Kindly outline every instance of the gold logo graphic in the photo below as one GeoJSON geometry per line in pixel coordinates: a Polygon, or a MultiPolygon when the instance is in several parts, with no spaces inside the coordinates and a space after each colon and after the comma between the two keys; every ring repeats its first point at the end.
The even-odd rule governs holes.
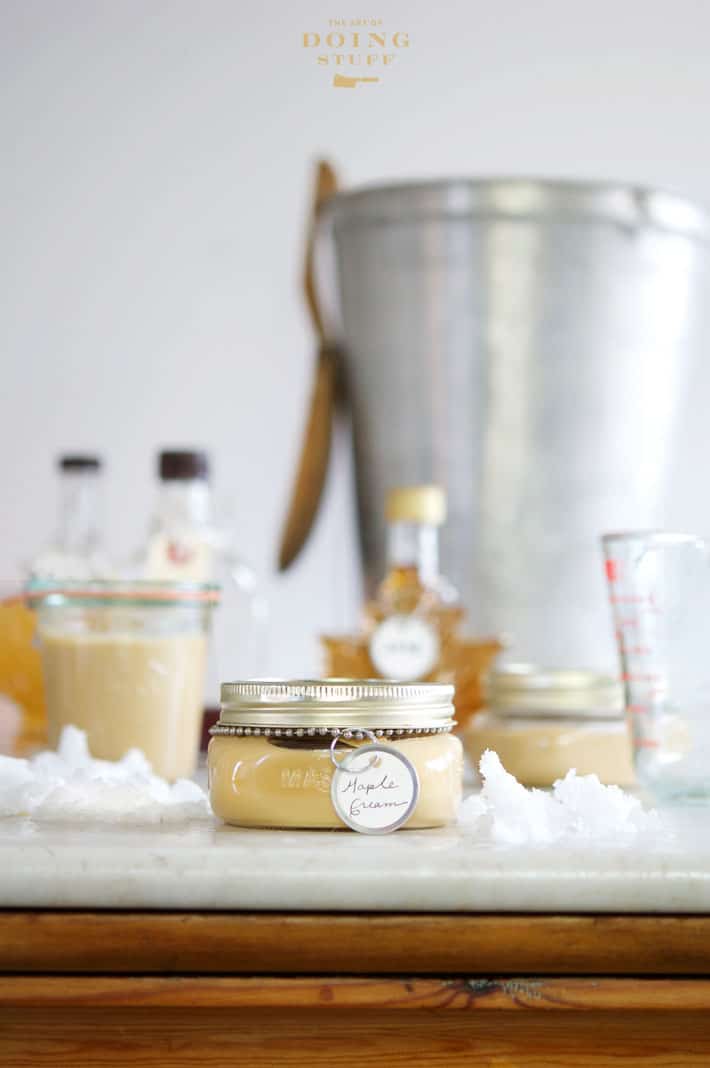
{"type": "Polygon", "coordinates": [[[379,77],[352,77],[337,73],[333,77],[332,85],[335,87],[346,88],[355,88],[360,83],[376,83],[380,81],[379,77]]]}
{"type": "Polygon", "coordinates": [[[330,84],[335,88],[355,89],[362,84],[379,84],[382,80],[380,73],[390,69],[410,45],[409,34],[401,30],[389,31],[380,18],[333,18],[328,20],[327,27],[320,30],[310,30],[302,34],[302,46],[319,67],[335,69],[330,84]]]}

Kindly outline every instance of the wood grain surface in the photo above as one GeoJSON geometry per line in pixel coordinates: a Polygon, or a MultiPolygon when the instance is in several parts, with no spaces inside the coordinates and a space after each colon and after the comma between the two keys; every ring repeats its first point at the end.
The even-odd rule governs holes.
{"type": "Polygon", "coordinates": [[[436,979],[363,977],[359,978],[328,977],[252,978],[191,977],[11,977],[0,978],[0,1010],[15,1008],[169,1008],[249,1010],[275,1009],[329,1012],[336,1010],[383,1012],[432,1010],[443,1011],[622,1011],[667,1012],[707,1012],[710,1029],[710,980],[585,978],[436,979]]]}
{"type": "Polygon", "coordinates": [[[0,910],[0,972],[9,973],[254,974],[563,975],[663,975],[710,976],[710,916],[625,916],[326,914],[29,911],[0,910]]]}
{"type": "Polygon", "coordinates": [[[706,1068],[710,1063],[710,1034],[707,1013],[694,1011],[653,1013],[635,1011],[501,1012],[357,1012],[336,1008],[331,1011],[190,1009],[52,1008],[26,1009],[0,1010],[0,1062],[4,1068],[126,1068],[162,1068],[166,1065],[195,1068],[274,1068],[278,1065],[288,1068],[412,1068],[603,1068],[640,1065],[644,1068],[706,1068]]]}
{"type": "Polygon", "coordinates": [[[0,910],[0,1064],[5,1068],[126,1068],[201,1066],[373,1068],[594,1068],[639,1065],[649,1068],[710,1066],[710,917],[315,914],[53,912],[0,910]]]}

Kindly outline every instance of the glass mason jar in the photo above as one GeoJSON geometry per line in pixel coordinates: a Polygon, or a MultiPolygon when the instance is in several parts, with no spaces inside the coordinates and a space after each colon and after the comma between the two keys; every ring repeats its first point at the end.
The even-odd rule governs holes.
{"type": "Polygon", "coordinates": [[[208,749],[209,794],[215,814],[229,824],[269,828],[342,829],[349,825],[337,812],[333,795],[333,776],[340,764],[348,762],[359,747],[380,746],[393,751],[413,770],[417,788],[405,822],[408,828],[436,827],[455,821],[462,790],[462,745],[453,734],[453,689],[450,685],[389,683],[376,680],[318,680],[291,682],[236,682],[221,685],[221,714],[208,749]]]}
{"type": "Polygon", "coordinates": [[[620,683],[613,678],[582,670],[543,670],[530,665],[518,664],[504,667],[490,674],[487,685],[487,707],[473,718],[465,730],[463,739],[467,754],[476,767],[485,749],[495,749],[507,771],[528,787],[550,787],[573,767],[579,775],[596,774],[602,783],[626,786],[635,783],[631,743],[623,708],[623,693],[620,683]]]}
{"type": "Polygon", "coordinates": [[[209,624],[212,609],[219,599],[218,587],[205,584],[102,581],[54,583],[34,579],[27,588],[27,601],[35,608],[46,695],[49,744],[56,747],[63,726],[73,724],[86,732],[93,757],[117,761],[132,747],[142,750],[158,774],[171,780],[193,774],[199,749],[209,624]]]}

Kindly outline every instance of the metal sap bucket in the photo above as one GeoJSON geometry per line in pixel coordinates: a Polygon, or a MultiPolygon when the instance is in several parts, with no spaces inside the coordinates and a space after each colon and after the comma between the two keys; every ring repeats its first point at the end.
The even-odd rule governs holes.
{"type": "Polygon", "coordinates": [[[551,664],[610,665],[614,655],[597,540],[600,531],[657,524],[663,504],[666,475],[674,450],[674,426],[685,399],[685,383],[697,356],[710,348],[710,223],[701,210],[674,196],[634,188],[586,183],[519,180],[461,180],[374,188],[337,195],[330,206],[338,269],[345,369],[352,409],[361,534],[366,575],[370,587],[384,569],[383,497],[390,486],[432,480],[447,487],[450,517],[443,536],[442,567],[461,589],[474,629],[511,634],[514,654],[551,664]]]}

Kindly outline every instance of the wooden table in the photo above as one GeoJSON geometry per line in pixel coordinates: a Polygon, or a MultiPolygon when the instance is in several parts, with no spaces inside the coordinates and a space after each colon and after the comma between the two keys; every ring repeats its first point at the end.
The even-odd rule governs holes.
{"type": "Polygon", "coordinates": [[[649,1068],[710,1065],[710,916],[618,916],[101,912],[0,910],[0,1064],[5,1068],[190,1065],[202,1068],[322,1065],[394,1068],[398,1066],[576,1068],[604,1065],[643,1065],[649,1068]]]}

